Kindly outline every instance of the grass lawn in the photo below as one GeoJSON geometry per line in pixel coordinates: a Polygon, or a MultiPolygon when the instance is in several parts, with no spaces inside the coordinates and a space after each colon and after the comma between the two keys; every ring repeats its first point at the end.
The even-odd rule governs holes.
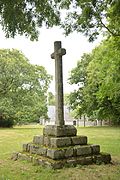
{"type": "Polygon", "coordinates": [[[11,158],[11,154],[14,152],[21,151],[22,149],[22,144],[24,143],[31,142],[33,138],[34,135],[42,134],[42,126],[36,125],[32,126],[26,126],[16,127],[9,129],[0,129],[0,180],[50,180],[48,179],[55,180],[119,180],[120,178],[120,127],[85,127],[87,128],[79,127],[78,130],[78,134],[80,135],[84,135],[88,136],[88,143],[100,144],[101,148],[101,152],[107,152],[111,154],[112,156],[112,164],[104,165],[95,165],[83,166],[79,166],[72,168],[65,168],[58,170],[53,170],[44,168],[40,166],[35,166],[30,163],[23,161],[12,161],[11,158]]]}

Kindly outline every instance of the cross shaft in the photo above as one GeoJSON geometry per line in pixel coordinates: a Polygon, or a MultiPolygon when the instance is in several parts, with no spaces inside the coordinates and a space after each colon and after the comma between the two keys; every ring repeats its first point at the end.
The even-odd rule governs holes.
{"type": "Polygon", "coordinates": [[[62,48],[61,47],[61,41],[57,41],[55,42],[54,43],[54,53],[51,54],[51,58],[54,59],[55,59],[55,97],[56,113],[56,117],[55,124],[58,126],[63,126],[65,124],[64,121],[64,108],[63,87],[63,80],[62,63],[62,56],[66,54],[66,50],[62,48]]]}

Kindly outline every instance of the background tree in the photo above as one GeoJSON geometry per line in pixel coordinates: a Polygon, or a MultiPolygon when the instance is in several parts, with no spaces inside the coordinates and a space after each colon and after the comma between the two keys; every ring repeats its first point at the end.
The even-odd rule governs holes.
{"type": "Polygon", "coordinates": [[[55,25],[59,25],[59,26],[64,28],[66,35],[74,31],[81,32],[85,35],[89,37],[89,41],[93,41],[101,32],[105,32],[105,29],[111,36],[120,36],[120,31],[119,27],[120,21],[120,11],[119,9],[120,5],[120,1],[118,0],[76,0],[72,1],[68,0],[30,0],[0,0],[0,22],[1,26],[7,37],[13,37],[17,34],[28,36],[33,40],[38,38],[38,29],[44,25],[51,27],[55,25]]]}
{"type": "Polygon", "coordinates": [[[70,74],[69,81],[70,84],[73,85],[71,84],[76,84],[78,88],[76,91],[75,89],[73,93],[72,91],[69,96],[69,104],[70,108],[75,112],[73,114],[75,118],[79,118],[82,116],[80,115],[86,114],[85,106],[85,102],[83,96],[83,90],[86,85],[87,69],[87,67],[91,59],[91,56],[88,54],[84,54],[81,58],[81,60],[77,62],[77,67],[73,68],[70,74]]]}
{"type": "Polygon", "coordinates": [[[48,92],[48,105],[50,105],[54,106],[55,104],[55,97],[53,93],[52,92],[48,92]]]}
{"type": "Polygon", "coordinates": [[[64,106],[68,106],[69,104],[69,93],[64,93],[64,106]]]}
{"type": "MultiPolygon", "coordinates": [[[[52,92],[48,92],[48,105],[52,105],[55,106],[55,96],[52,92]]],[[[68,105],[69,103],[69,94],[65,93],[64,96],[64,105],[68,105]]]]}
{"type": "Polygon", "coordinates": [[[78,86],[78,90],[72,93],[71,94],[69,100],[70,98],[70,104],[72,109],[77,109],[77,106],[81,106],[82,114],[86,113],[88,117],[93,118],[91,119],[106,120],[112,120],[113,124],[114,123],[120,124],[120,100],[119,102],[120,96],[120,62],[120,38],[110,38],[108,39],[103,41],[99,46],[95,48],[91,54],[83,56],[81,61],[77,63],[77,67],[72,70],[71,72],[70,83],[73,84],[77,84],[78,86]],[[88,59],[85,58],[88,57],[88,59]],[[84,63],[87,62],[86,64],[84,63]],[[82,84],[83,86],[80,85],[82,84]]]}
{"type": "Polygon", "coordinates": [[[95,108],[89,107],[88,111],[90,115],[90,109],[93,109],[92,114],[97,116],[98,119],[103,119],[107,120],[110,119],[115,123],[120,123],[120,100],[119,102],[120,96],[119,92],[120,90],[120,72],[119,74],[120,66],[120,49],[119,47],[120,43],[120,39],[115,40],[114,37],[102,42],[93,52],[92,55],[92,59],[87,68],[87,83],[88,83],[84,90],[84,95],[86,99],[86,103],[90,104],[95,108]]]}
{"type": "Polygon", "coordinates": [[[48,116],[47,115],[47,99],[46,94],[51,77],[47,73],[44,67],[30,64],[27,58],[20,52],[16,50],[15,50],[4,49],[0,50],[0,126],[10,126],[15,122],[29,122],[38,121],[39,118],[43,116],[44,117],[48,116]]]}

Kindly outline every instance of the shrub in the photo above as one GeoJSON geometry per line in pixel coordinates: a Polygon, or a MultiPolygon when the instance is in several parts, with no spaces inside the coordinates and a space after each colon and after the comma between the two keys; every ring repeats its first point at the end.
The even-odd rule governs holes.
{"type": "Polygon", "coordinates": [[[0,127],[9,127],[9,128],[13,126],[14,125],[14,121],[10,119],[0,119],[0,127]]]}

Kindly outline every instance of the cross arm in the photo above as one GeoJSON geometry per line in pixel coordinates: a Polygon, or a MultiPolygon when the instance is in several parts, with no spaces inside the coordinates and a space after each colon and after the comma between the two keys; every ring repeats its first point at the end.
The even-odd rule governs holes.
{"type": "Polygon", "coordinates": [[[55,55],[56,56],[59,55],[57,56],[62,56],[66,54],[66,49],[62,48],[59,49],[59,50],[51,54],[51,58],[54,59],[55,59],[55,55]]]}

